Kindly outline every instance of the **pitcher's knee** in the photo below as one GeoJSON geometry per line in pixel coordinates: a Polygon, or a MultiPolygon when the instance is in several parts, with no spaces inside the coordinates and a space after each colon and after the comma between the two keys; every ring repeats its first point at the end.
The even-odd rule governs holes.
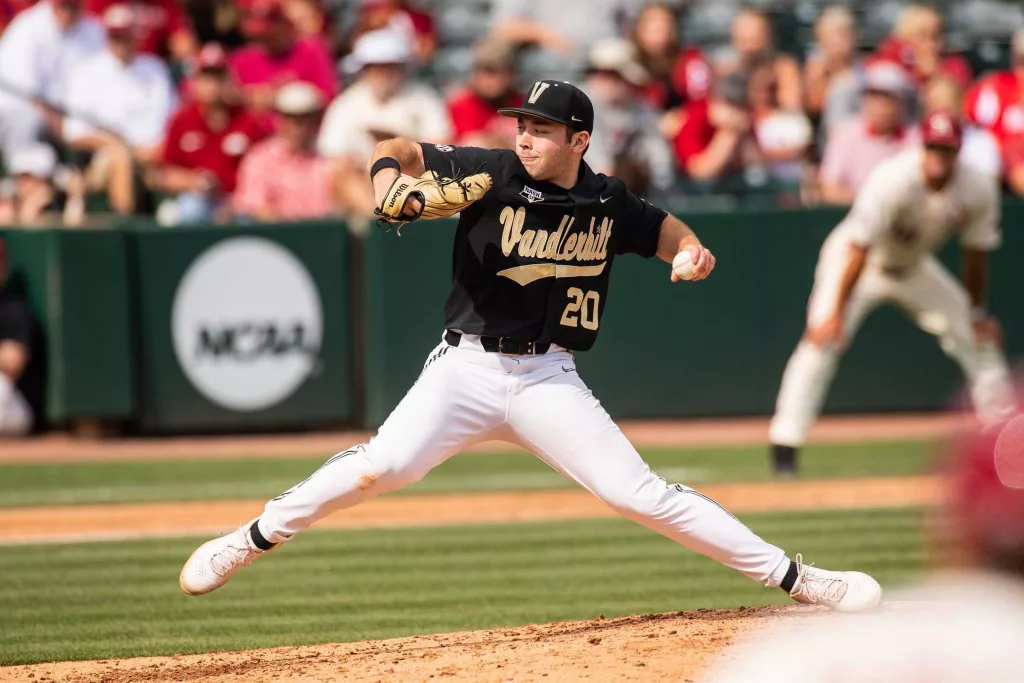
{"type": "Polygon", "coordinates": [[[379,487],[389,491],[406,486],[416,482],[423,478],[432,468],[429,463],[424,463],[422,458],[415,453],[387,453],[376,449],[368,448],[365,454],[365,466],[357,485],[359,489],[366,490],[379,487]]]}
{"type": "Polygon", "coordinates": [[[621,491],[598,493],[602,500],[619,514],[627,518],[637,520],[659,518],[663,513],[663,495],[656,495],[646,487],[639,489],[628,489],[621,491]]]}

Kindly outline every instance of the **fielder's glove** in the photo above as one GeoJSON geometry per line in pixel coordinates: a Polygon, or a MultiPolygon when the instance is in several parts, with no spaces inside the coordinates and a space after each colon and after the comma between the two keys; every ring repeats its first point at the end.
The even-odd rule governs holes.
{"type": "Polygon", "coordinates": [[[481,172],[455,179],[441,177],[433,171],[428,170],[418,178],[403,174],[398,176],[387,191],[380,207],[375,208],[375,214],[378,219],[386,222],[399,223],[420,219],[433,219],[450,216],[460,211],[483,197],[493,184],[489,174],[481,172]],[[402,214],[407,202],[412,196],[420,201],[421,207],[415,215],[411,216],[402,214]]]}

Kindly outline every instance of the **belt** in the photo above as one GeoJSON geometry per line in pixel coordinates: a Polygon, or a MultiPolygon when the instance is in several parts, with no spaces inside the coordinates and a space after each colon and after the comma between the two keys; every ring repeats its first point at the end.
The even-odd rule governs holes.
{"type": "MultiPolygon", "coordinates": [[[[487,352],[505,355],[543,355],[551,348],[549,343],[524,342],[511,339],[506,337],[480,336],[479,339],[483,349],[487,352]]],[[[444,337],[445,341],[451,346],[458,347],[463,335],[459,332],[452,330],[446,330],[444,337]]]]}

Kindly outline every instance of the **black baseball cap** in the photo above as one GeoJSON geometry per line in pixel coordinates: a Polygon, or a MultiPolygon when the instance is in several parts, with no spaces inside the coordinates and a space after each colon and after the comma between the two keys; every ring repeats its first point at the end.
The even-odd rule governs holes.
{"type": "Polygon", "coordinates": [[[566,125],[574,131],[582,131],[593,132],[594,118],[594,110],[591,100],[581,89],[566,81],[542,80],[534,83],[527,95],[526,100],[521,107],[498,109],[498,113],[506,116],[515,117],[525,115],[537,117],[566,125]]]}

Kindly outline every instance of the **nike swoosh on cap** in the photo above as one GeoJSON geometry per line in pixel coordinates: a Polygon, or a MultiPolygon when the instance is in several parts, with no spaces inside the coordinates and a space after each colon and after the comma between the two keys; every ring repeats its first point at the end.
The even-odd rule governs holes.
{"type": "Polygon", "coordinates": [[[575,122],[583,122],[582,120],[575,117],[576,116],[571,116],[571,120],[575,122]]]}

